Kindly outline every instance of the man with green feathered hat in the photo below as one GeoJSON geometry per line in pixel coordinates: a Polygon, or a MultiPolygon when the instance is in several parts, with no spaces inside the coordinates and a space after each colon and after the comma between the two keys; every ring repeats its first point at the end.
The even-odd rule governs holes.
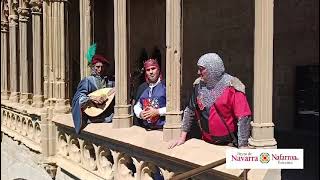
{"type": "Polygon", "coordinates": [[[106,76],[106,70],[110,65],[110,61],[101,55],[96,54],[96,43],[90,46],[86,56],[88,60],[88,64],[91,68],[91,75],[86,77],[80,81],[75,94],[72,101],[72,115],[76,132],[78,135],[82,129],[89,123],[96,122],[112,122],[113,113],[114,99],[108,107],[101,115],[94,117],[88,116],[84,111],[89,104],[100,105],[104,103],[107,99],[103,96],[90,96],[89,94],[103,88],[114,87],[114,82],[110,78],[106,76]]]}

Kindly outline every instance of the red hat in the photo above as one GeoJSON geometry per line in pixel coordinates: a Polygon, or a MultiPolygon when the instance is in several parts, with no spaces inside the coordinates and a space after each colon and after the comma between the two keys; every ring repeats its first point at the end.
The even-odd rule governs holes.
{"type": "Polygon", "coordinates": [[[160,69],[159,65],[156,59],[149,59],[145,61],[144,64],[144,69],[145,69],[151,66],[155,66],[156,68],[160,69]]]}
{"type": "Polygon", "coordinates": [[[92,60],[92,64],[96,64],[96,63],[100,62],[104,64],[110,64],[110,61],[103,57],[102,55],[97,54],[93,56],[92,60]]]}
{"type": "MultiPolygon", "coordinates": [[[[150,67],[153,66],[155,67],[160,71],[160,67],[156,59],[149,59],[145,61],[144,64],[144,68],[145,70],[150,67]]],[[[148,80],[147,75],[145,72],[145,79],[148,84],[149,82],[149,78],[148,80]]],[[[162,76],[161,71],[159,74],[160,79],[162,80],[162,76]]]]}

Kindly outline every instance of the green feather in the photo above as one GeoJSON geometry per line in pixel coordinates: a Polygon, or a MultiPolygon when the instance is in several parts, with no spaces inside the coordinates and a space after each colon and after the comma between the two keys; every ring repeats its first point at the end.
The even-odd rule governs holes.
{"type": "Polygon", "coordinates": [[[96,51],[96,43],[92,44],[89,48],[87,52],[86,57],[88,61],[88,64],[91,64],[93,56],[95,55],[96,51]]]}

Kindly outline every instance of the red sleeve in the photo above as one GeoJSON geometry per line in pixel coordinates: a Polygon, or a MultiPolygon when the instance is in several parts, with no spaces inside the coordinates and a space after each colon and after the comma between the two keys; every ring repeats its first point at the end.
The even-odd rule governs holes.
{"type": "Polygon", "coordinates": [[[233,104],[234,114],[238,119],[241,117],[245,116],[249,116],[252,115],[247,99],[244,93],[241,92],[236,90],[234,96],[234,100],[233,104]]]}

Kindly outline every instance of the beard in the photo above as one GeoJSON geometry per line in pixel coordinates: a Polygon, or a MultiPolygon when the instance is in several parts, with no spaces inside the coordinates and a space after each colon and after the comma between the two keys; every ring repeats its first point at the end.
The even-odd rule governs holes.
{"type": "Polygon", "coordinates": [[[159,77],[159,75],[152,74],[154,75],[149,75],[148,78],[149,82],[152,83],[156,83],[159,77]]]}

